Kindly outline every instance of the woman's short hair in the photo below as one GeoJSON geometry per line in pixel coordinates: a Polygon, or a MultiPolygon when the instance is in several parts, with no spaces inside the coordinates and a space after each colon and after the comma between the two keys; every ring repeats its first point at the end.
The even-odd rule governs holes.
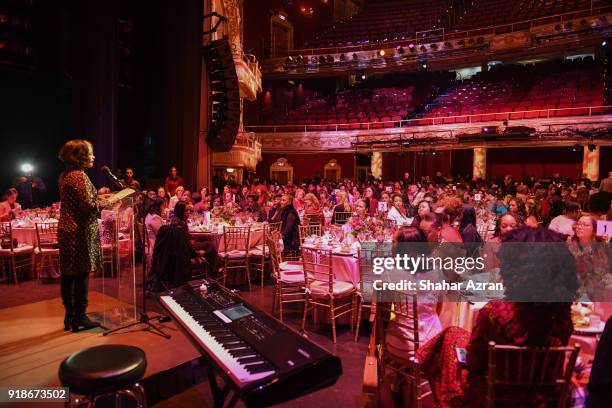
{"type": "Polygon", "coordinates": [[[66,142],[62,147],[59,152],[58,158],[63,162],[64,162],[67,167],[80,169],[84,168],[89,159],[88,158],[89,154],[93,149],[93,145],[89,141],[82,139],[74,139],[66,142]]]}
{"type": "Polygon", "coordinates": [[[174,216],[179,219],[185,221],[185,214],[187,205],[188,204],[182,201],[178,201],[180,202],[177,202],[174,208],[174,216]]]}
{"type": "Polygon", "coordinates": [[[14,188],[12,187],[5,190],[3,197],[4,201],[5,200],[10,196],[19,194],[18,193],[18,191],[14,188]]]}

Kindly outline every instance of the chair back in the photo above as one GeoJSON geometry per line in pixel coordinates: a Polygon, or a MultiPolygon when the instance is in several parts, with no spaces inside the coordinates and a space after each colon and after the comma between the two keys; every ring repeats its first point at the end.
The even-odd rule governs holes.
{"type": "Polygon", "coordinates": [[[302,259],[306,286],[307,288],[315,282],[322,282],[327,284],[329,289],[328,293],[333,293],[334,275],[332,269],[332,251],[330,250],[313,249],[309,248],[302,248],[302,259]]]}
{"type": "Polygon", "coordinates": [[[319,214],[306,214],[304,217],[304,222],[305,224],[316,225],[323,225],[324,221],[324,218],[322,213],[317,213],[319,214]]]}
{"type": "Polygon", "coordinates": [[[245,253],[246,255],[250,246],[250,226],[240,227],[224,226],[223,231],[224,232],[223,236],[225,248],[225,252],[236,251],[240,251],[245,253]]]}
{"type": "Polygon", "coordinates": [[[346,223],[352,216],[352,212],[348,211],[350,212],[334,212],[332,218],[332,224],[337,224],[342,225],[346,223]]]}
{"type": "Polygon", "coordinates": [[[271,275],[277,279],[279,278],[280,274],[281,252],[279,246],[279,240],[281,239],[281,235],[279,231],[275,230],[272,230],[267,234],[265,242],[270,255],[271,275]]]}
{"type": "Polygon", "coordinates": [[[280,222],[277,222],[269,223],[268,226],[269,231],[276,231],[280,232],[282,227],[281,228],[282,222],[278,221],[280,222]]]}
{"type": "Polygon", "coordinates": [[[489,342],[488,353],[487,398],[487,406],[491,407],[520,405],[531,400],[541,401],[547,406],[555,406],[563,408],[567,406],[569,386],[572,374],[580,348],[577,344],[573,347],[524,347],[505,345],[498,345],[493,342],[489,342]]]}
{"type": "Polygon", "coordinates": [[[414,345],[414,351],[416,352],[420,346],[419,333],[417,299],[417,292],[398,291],[386,290],[383,296],[382,292],[378,292],[379,299],[377,299],[376,308],[376,314],[377,328],[382,328],[377,335],[377,340],[378,344],[385,345],[385,333],[393,324],[398,329],[404,332],[411,331],[414,345]]]}
{"type": "Polygon", "coordinates": [[[12,225],[10,221],[6,222],[0,222],[0,244],[2,249],[9,249],[12,253],[14,249],[14,241],[12,231],[12,225]]]}
{"type": "Polygon", "coordinates": [[[374,263],[375,258],[384,258],[391,255],[392,247],[391,243],[363,243],[361,248],[357,253],[360,282],[359,288],[362,296],[362,301],[369,303],[372,301],[371,297],[374,292],[372,287],[374,280],[381,278],[373,273],[374,263]]]}
{"type": "Polygon", "coordinates": [[[321,224],[307,224],[305,225],[299,225],[298,228],[300,242],[300,246],[302,246],[306,238],[311,236],[313,235],[320,236],[322,235],[322,231],[321,224]]]}
{"type": "Polygon", "coordinates": [[[58,237],[57,239],[58,223],[56,222],[37,222],[36,224],[37,244],[38,248],[53,249],[58,248],[58,237]]]}

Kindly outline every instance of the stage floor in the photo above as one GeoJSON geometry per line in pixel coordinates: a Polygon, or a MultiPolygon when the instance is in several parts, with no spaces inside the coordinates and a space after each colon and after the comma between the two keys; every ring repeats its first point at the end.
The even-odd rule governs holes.
{"type": "MultiPolygon", "coordinates": [[[[70,354],[88,347],[105,344],[128,344],[142,348],[148,356],[148,361],[145,379],[174,370],[186,363],[197,363],[201,355],[187,337],[183,335],[173,321],[163,324],[164,330],[171,335],[171,339],[166,339],[152,332],[141,330],[141,325],[106,336],[102,336],[102,328],[76,333],[63,331],[64,310],[60,297],[0,310],[0,387],[59,387],[58,369],[62,360],[70,354]]],[[[88,312],[100,312],[103,307],[103,295],[98,292],[90,292],[88,312]]],[[[46,407],[64,405],[60,404],[40,404],[46,407]]],[[[24,403],[14,405],[24,407],[24,403]]]]}

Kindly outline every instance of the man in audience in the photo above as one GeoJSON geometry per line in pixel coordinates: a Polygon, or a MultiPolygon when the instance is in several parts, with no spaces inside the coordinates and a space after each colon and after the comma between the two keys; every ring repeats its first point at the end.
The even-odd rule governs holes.
{"type": "Polygon", "coordinates": [[[139,182],[133,178],[134,176],[134,172],[133,168],[129,167],[127,167],[125,171],[125,173],[126,177],[122,180],[121,180],[125,186],[134,190],[138,191],[141,187],[140,182],[139,182]]]}
{"type": "Polygon", "coordinates": [[[263,222],[265,219],[265,213],[259,205],[257,201],[258,196],[254,194],[248,194],[246,201],[247,203],[245,207],[245,211],[250,214],[252,219],[257,222],[263,222]]]}

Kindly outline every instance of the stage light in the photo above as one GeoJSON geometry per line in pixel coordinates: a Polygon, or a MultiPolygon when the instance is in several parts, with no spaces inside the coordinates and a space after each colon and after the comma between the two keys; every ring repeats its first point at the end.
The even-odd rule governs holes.
{"type": "Polygon", "coordinates": [[[234,173],[235,171],[235,169],[233,168],[226,168],[226,172],[229,173],[234,173]]]}
{"type": "Polygon", "coordinates": [[[366,78],[366,74],[362,74],[361,77],[362,80],[365,80],[366,78]]]}
{"type": "Polygon", "coordinates": [[[603,46],[601,47],[605,47],[607,44],[607,43],[604,39],[604,41],[602,41],[601,45],[603,46]]]}
{"type": "Polygon", "coordinates": [[[427,64],[423,63],[425,64],[422,64],[422,68],[425,69],[427,69],[427,64]]]}
{"type": "Polygon", "coordinates": [[[29,163],[25,163],[21,165],[21,171],[24,173],[28,174],[32,172],[33,170],[33,166],[29,163]]]}
{"type": "Polygon", "coordinates": [[[379,49],[378,54],[380,57],[384,57],[385,53],[385,52],[384,50],[380,50],[379,49]]]}

